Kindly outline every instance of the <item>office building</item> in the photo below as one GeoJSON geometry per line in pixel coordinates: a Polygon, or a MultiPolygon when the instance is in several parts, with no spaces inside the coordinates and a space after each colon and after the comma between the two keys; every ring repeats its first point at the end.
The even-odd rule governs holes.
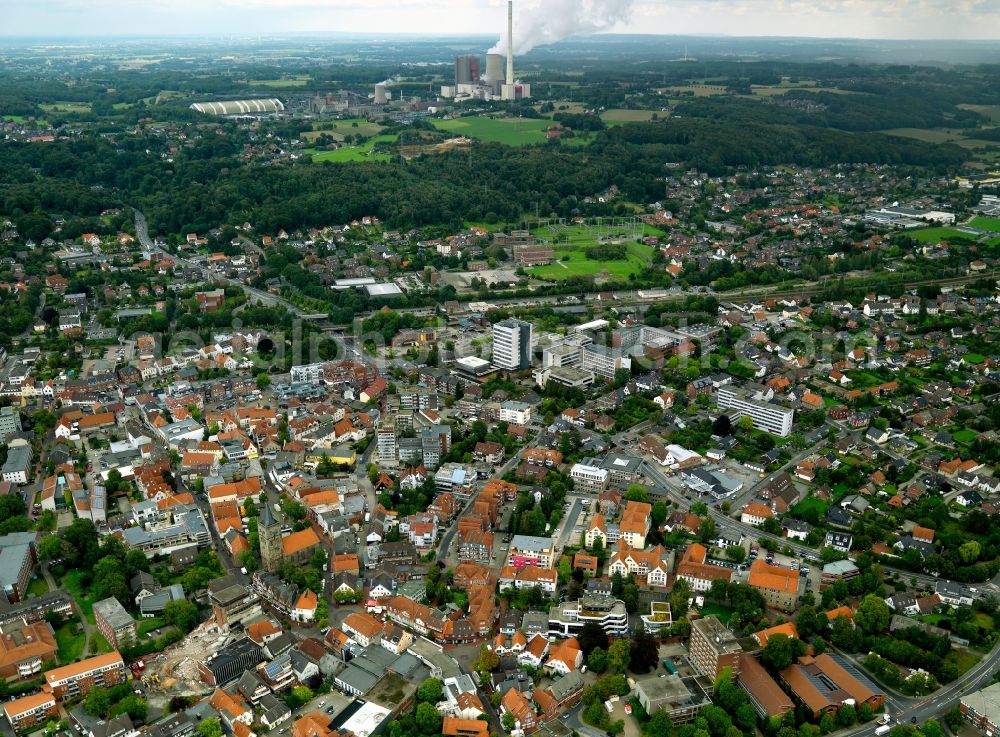
{"type": "Polygon", "coordinates": [[[696,671],[714,680],[721,674],[724,669],[729,668],[735,677],[740,671],[740,656],[743,650],[732,631],[727,628],[713,614],[693,621],[689,643],[689,660],[696,671]]]}
{"type": "Polygon", "coordinates": [[[502,370],[517,371],[530,368],[532,357],[532,333],[533,329],[532,324],[511,318],[494,324],[493,329],[493,351],[492,362],[494,366],[502,370]]]}
{"type": "Polygon", "coordinates": [[[586,594],[577,601],[565,602],[550,609],[548,621],[548,631],[550,636],[568,637],[578,635],[586,624],[590,622],[596,623],[610,636],[622,636],[628,633],[628,615],[623,601],[607,594],[586,594]]]}
{"type": "Polygon", "coordinates": [[[791,433],[794,414],[794,410],[767,402],[753,400],[745,392],[738,388],[730,386],[722,386],[718,392],[718,410],[732,410],[740,417],[749,416],[753,422],[755,428],[786,438],[791,433]]]}

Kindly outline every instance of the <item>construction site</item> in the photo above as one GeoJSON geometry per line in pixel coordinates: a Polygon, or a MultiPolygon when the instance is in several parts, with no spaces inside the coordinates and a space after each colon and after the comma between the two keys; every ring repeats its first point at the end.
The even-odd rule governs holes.
{"type": "Polygon", "coordinates": [[[136,674],[145,688],[147,701],[155,708],[164,708],[174,696],[208,695],[213,689],[201,679],[197,663],[204,662],[207,653],[218,652],[232,638],[228,632],[220,628],[213,619],[209,619],[194,630],[185,638],[161,653],[144,660],[142,670],[136,674]]]}

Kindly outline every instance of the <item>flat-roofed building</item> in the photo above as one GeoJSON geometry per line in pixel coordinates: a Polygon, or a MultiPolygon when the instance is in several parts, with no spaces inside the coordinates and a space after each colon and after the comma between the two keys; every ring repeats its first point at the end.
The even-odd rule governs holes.
{"type": "Polygon", "coordinates": [[[0,536],[0,590],[7,604],[13,604],[24,600],[37,559],[36,552],[36,532],[21,532],[0,536]]]}
{"type": "Polygon", "coordinates": [[[98,630],[112,647],[119,648],[127,644],[134,643],[137,635],[137,628],[136,623],[118,600],[112,596],[94,604],[93,609],[96,625],[98,630]]]}
{"type": "Polygon", "coordinates": [[[747,393],[737,387],[729,386],[724,386],[719,389],[717,397],[719,410],[734,410],[740,417],[749,416],[753,422],[755,428],[766,431],[781,437],[786,437],[791,433],[794,414],[794,410],[767,402],[751,399],[747,393]]]}
{"type": "Polygon", "coordinates": [[[994,683],[980,690],[963,695],[960,700],[960,709],[966,720],[975,728],[987,735],[996,735],[1000,729],[1000,684],[994,683]]]}
{"type": "Polygon", "coordinates": [[[723,625],[713,614],[693,621],[689,643],[689,660],[696,671],[714,680],[727,668],[731,670],[732,676],[738,676],[740,667],[740,655],[744,652],[732,631],[723,625]]]}

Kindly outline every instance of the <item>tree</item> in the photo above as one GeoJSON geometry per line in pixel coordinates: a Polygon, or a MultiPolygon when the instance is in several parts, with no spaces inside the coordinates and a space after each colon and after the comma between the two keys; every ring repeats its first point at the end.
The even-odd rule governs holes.
{"type": "Polygon", "coordinates": [[[672,613],[674,617],[684,617],[688,611],[688,603],[690,596],[690,584],[686,579],[677,578],[669,596],[669,601],[672,613]]]}
{"type": "Polygon", "coordinates": [[[312,690],[306,686],[301,685],[292,689],[289,694],[285,697],[285,702],[293,711],[312,700],[314,694],[312,690]]]}
{"type": "Polygon", "coordinates": [[[836,729],[836,724],[833,716],[827,713],[822,716],[820,723],[820,730],[822,734],[828,734],[836,729]]]}
{"type": "Polygon", "coordinates": [[[601,673],[605,671],[607,667],[607,651],[603,648],[597,647],[592,650],[587,658],[587,664],[590,669],[596,673],[601,673]]]}
{"type": "Polygon", "coordinates": [[[509,734],[514,731],[516,724],[516,720],[514,716],[511,712],[505,712],[501,719],[501,724],[505,732],[509,734]]]}
{"type": "Polygon", "coordinates": [[[97,685],[89,691],[84,702],[84,711],[91,716],[104,718],[108,713],[111,705],[109,689],[97,685]]]}
{"type": "Polygon", "coordinates": [[[222,737],[222,729],[220,719],[216,717],[212,717],[201,720],[197,727],[197,731],[201,737],[222,737]]]}
{"type": "Polygon", "coordinates": [[[417,699],[422,702],[426,702],[432,704],[436,704],[442,700],[443,694],[443,684],[439,679],[433,678],[429,678],[420,685],[417,690],[417,699]]]}
{"type": "Polygon", "coordinates": [[[148,712],[148,706],[145,700],[132,692],[118,702],[112,710],[112,715],[116,716],[120,714],[128,714],[133,721],[139,722],[144,721],[148,712]]]}
{"type": "Polygon", "coordinates": [[[857,720],[861,723],[866,723],[870,721],[874,718],[874,711],[870,705],[866,703],[862,703],[857,710],[857,720]]]}
{"type": "Polygon", "coordinates": [[[740,418],[738,422],[739,428],[745,432],[752,430],[754,426],[753,420],[749,415],[745,415],[740,418]]]}
{"type": "Polygon", "coordinates": [[[628,488],[624,497],[628,501],[648,503],[648,492],[643,486],[636,484],[631,484],[628,488]]]}
{"type": "Polygon", "coordinates": [[[428,737],[435,735],[441,735],[442,719],[435,706],[429,703],[418,703],[415,713],[415,725],[420,733],[428,737]]]}
{"type": "Polygon", "coordinates": [[[726,437],[732,433],[732,427],[730,419],[727,414],[722,414],[713,421],[712,426],[712,434],[721,437],[726,437]]]}
{"type": "Polygon", "coordinates": [[[864,633],[870,635],[881,633],[888,627],[891,617],[891,611],[883,599],[876,595],[868,594],[861,602],[855,612],[855,622],[864,633]]]}
{"type": "Polygon", "coordinates": [[[61,557],[63,553],[63,542],[61,538],[56,535],[48,535],[41,538],[37,549],[39,558],[43,560],[52,560],[61,557]]]}
{"type": "Polygon", "coordinates": [[[975,563],[979,558],[981,551],[981,546],[979,542],[975,540],[970,540],[960,545],[958,549],[959,555],[963,562],[967,564],[975,563]]]}
{"type": "Polygon", "coordinates": [[[484,676],[485,681],[485,675],[497,669],[500,664],[499,658],[494,651],[485,644],[480,647],[479,655],[474,664],[474,669],[484,676]]]}
{"type": "Polygon", "coordinates": [[[106,556],[98,561],[93,570],[92,596],[97,601],[113,597],[121,602],[130,600],[130,593],[123,569],[120,561],[112,556],[106,556]]]}
{"type": "Polygon", "coordinates": [[[851,726],[857,722],[857,714],[855,708],[852,704],[843,704],[837,712],[837,724],[841,727],[846,728],[851,726]]]}
{"type": "Polygon", "coordinates": [[[257,388],[261,391],[265,391],[271,384],[271,380],[269,374],[262,372],[256,375],[255,381],[257,388]]]}
{"type": "Polygon", "coordinates": [[[761,659],[763,664],[773,672],[779,671],[789,666],[793,659],[794,652],[793,645],[790,639],[787,635],[781,633],[772,635],[767,639],[767,643],[763,651],[761,659]]]}
{"type": "MultiPolygon", "coordinates": [[[[796,628],[801,638],[808,639],[821,630],[820,623],[814,606],[804,604],[799,610],[796,621],[796,628]]],[[[825,615],[821,615],[825,621],[825,615]]]]}
{"type": "Polygon", "coordinates": [[[630,646],[629,654],[630,666],[633,672],[643,674],[655,669],[658,663],[658,640],[643,629],[639,629],[634,634],[630,646]]]}
{"type": "Polygon", "coordinates": [[[628,669],[630,661],[630,649],[628,641],[621,639],[617,639],[609,646],[608,651],[607,662],[610,669],[616,673],[623,673],[628,669]]]}
{"type": "Polygon", "coordinates": [[[666,519],[668,514],[668,508],[665,502],[661,501],[657,501],[652,504],[650,515],[650,523],[651,529],[657,530],[666,519]]]}
{"type": "Polygon", "coordinates": [[[737,563],[741,563],[746,560],[747,554],[746,549],[741,545],[731,545],[726,548],[726,555],[729,560],[737,563]]]}
{"type": "Polygon", "coordinates": [[[671,718],[662,708],[653,713],[642,731],[649,737],[672,737],[674,732],[671,718]]]}
{"type": "Polygon", "coordinates": [[[200,620],[197,607],[194,603],[183,599],[168,602],[164,608],[164,618],[167,623],[175,626],[183,632],[187,633],[192,631],[198,625],[200,620]]]}
{"type": "Polygon", "coordinates": [[[581,628],[580,632],[577,636],[577,640],[585,657],[589,657],[590,653],[595,649],[600,648],[606,652],[610,643],[608,636],[604,629],[600,625],[593,621],[589,621],[581,628]]]}

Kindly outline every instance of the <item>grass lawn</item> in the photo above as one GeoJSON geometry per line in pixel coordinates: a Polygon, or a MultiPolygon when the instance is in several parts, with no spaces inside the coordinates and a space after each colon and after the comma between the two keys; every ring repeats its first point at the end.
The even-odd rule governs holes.
{"type": "Polygon", "coordinates": [[[165,620],[160,617],[156,617],[152,618],[146,618],[139,620],[138,631],[139,636],[142,637],[153,630],[165,626],[165,620]]]}
{"type": "Polygon", "coordinates": [[[977,229],[990,231],[1000,233],[1000,219],[982,216],[976,216],[969,224],[969,226],[977,229]]]}
{"type": "Polygon", "coordinates": [[[74,598],[89,623],[94,624],[95,620],[93,612],[93,607],[94,601],[89,595],[84,593],[79,581],[79,572],[74,570],[67,573],[62,582],[62,587],[66,589],[74,598]]]}
{"type": "Polygon", "coordinates": [[[795,516],[799,516],[804,514],[810,510],[815,510],[820,520],[824,517],[829,506],[828,502],[814,497],[807,497],[794,505],[790,511],[795,516]]]}
{"type": "MultiPolygon", "coordinates": [[[[586,249],[601,245],[595,232],[583,226],[572,225],[557,229],[539,228],[534,232],[537,237],[552,244],[557,261],[548,265],[535,267],[527,270],[529,274],[537,278],[552,281],[558,281],[577,276],[594,276],[606,271],[613,277],[624,279],[649,267],[654,250],[650,247],[630,240],[632,234],[626,227],[620,234],[604,232],[603,236],[613,238],[618,235],[626,247],[626,258],[618,260],[595,260],[587,258],[586,249]]],[[[653,228],[641,230],[641,235],[655,235],[660,232],[653,228]]]]}
{"type": "Polygon", "coordinates": [[[63,625],[54,631],[58,649],[58,656],[61,663],[66,664],[77,661],[82,655],[86,644],[86,634],[77,622],[70,622],[63,625]],[[78,628],[79,632],[74,632],[78,628]]]}
{"type": "Polygon", "coordinates": [[[482,141],[499,143],[512,146],[521,146],[545,142],[547,139],[545,130],[554,124],[548,119],[472,117],[434,121],[435,128],[482,141]]]}
{"type": "Polygon", "coordinates": [[[981,656],[977,654],[962,650],[952,649],[944,659],[946,663],[950,662],[957,666],[959,674],[959,678],[972,668],[981,660],[981,656]]]}
{"type": "Polygon", "coordinates": [[[726,624],[734,610],[733,608],[713,602],[707,604],[699,610],[703,617],[705,616],[714,615],[724,624],[726,624]]]}
{"type": "Polygon", "coordinates": [[[98,632],[93,632],[91,635],[89,651],[91,655],[111,652],[112,648],[105,638],[98,632]]]}
{"type": "Polygon", "coordinates": [[[994,621],[992,616],[982,612],[975,612],[971,621],[973,625],[988,630],[992,630],[994,626],[994,621]]]}
{"type": "Polygon", "coordinates": [[[41,596],[49,592],[49,588],[47,582],[43,577],[33,578],[28,587],[27,592],[28,597],[36,596],[41,596]]]}
{"type": "Polygon", "coordinates": [[[314,126],[314,130],[305,132],[299,135],[305,140],[313,141],[322,135],[327,134],[339,139],[349,135],[361,135],[367,137],[379,135],[385,127],[362,118],[353,118],[344,120],[330,121],[325,121],[314,126]]]}
{"type": "Polygon", "coordinates": [[[968,353],[964,355],[964,359],[966,363],[979,364],[983,363],[986,357],[981,354],[975,353],[968,353]]]}
{"type": "Polygon", "coordinates": [[[918,241],[924,243],[936,243],[943,240],[949,240],[960,239],[972,241],[976,240],[974,237],[953,228],[943,227],[931,227],[931,228],[909,231],[906,234],[918,241]]]}
{"type": "Polygon", "coordinates": [[[978,436],[978,433],[967,428],[964,428],[953,433],[953,437],[957,443],[965,445],[971,445],[978,436]]]}
{"type": "Polygon", "coordinates": [[[306,149],[305,153],[313,154],[313,161],[319,163],[328,161],[338,163],[365,161],[390,160],[392,155],[385,153],[372,154],[375,145],[381,143],[394,143],[399,136],[393,135],[382,135],[371,139],[361,146],[347,146],[331,151],[317,151],[313,149],[306,149]]]}

